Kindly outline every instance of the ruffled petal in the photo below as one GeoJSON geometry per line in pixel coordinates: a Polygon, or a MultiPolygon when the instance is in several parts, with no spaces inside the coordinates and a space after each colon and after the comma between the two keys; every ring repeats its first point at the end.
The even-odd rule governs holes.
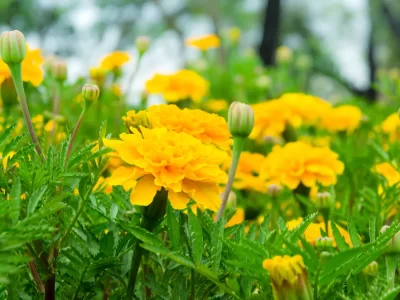
{"type": "Polygon", "coordinates": [[[186,193],[194,200],[205,208],[213,211],[217,211],[221,203],[221,200],[219,194],[219,188],[217,184],[213,183],[196,182],[189,180],[183,180],[183,191],[186,193]]]}
{"type": "Polygon", "coordinates": [[[154,176],[153,176],[149,174],[144,176],[138,180],[135,187],[132,191],[130,195],[130,200],[133,205],[148,206],[153,201],[154,197],[156,194],[161,188],[161,187],[155,185],[154,182],[154,176]]]}
{"type": "Polygon", "coordinates": [[[189,196],[186,194],[182,192],[174,193],[176,192],[170,191],[169,190],[168,195],[169,199],[173,208],[176,209],[185,209],[190,200],[189,196]]]}

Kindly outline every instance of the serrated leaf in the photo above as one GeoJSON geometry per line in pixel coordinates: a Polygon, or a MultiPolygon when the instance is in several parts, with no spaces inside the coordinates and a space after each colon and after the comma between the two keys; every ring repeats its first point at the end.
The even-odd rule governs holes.
{"type": "Polygon", "coordinates": [[[140,227],[132,227],[134,228],[129,228],[128,231],[132,233],[136,238],[144,242],[144,243],[166,249],[164,245],[160,239],[157,236],[145,229],[140,227]]]}
{"type": "Polygon", "coordinates": [[[20,179],[18,176],[14,181],[11,190],[10,195],[10,199],[9,203],[10,207],[10,212],[11,210],[10,217],[11,219],[13,224],[16,224],[18,221],[20,216],[21,198],[21,184],[20,179]]]}
{"type": "Polygon", "coordinates": [[[331,221],[332,233],[335,239],[338,249],[341,251],[345,250],[349,248],[349,246],[346,242],[344,238],[340,233],[340,232],[335,223],[336,222],[331,221]]]}
{"type": "Polygon", "coordinates": [[[101,125],[99,131],[99,139],[98,137],[99,148],[102,148],[104,144],[103,143],[103,138],[107,137],[106,136],[107,126],[107,122],[108,121],[104,120],[101,125]]]}
{"type": "Polygon", "coordinates": [[[349,217],[348,224],[348,229],[351,241],[352,241],[354,247],[359,247],[361,244],[360,238],[359,238],[357,230],[353,221],[351,217],[349,217]]]}
{"type": "Polygon", "coordinates": [[[174,211],[170,203],[168,201],[167,206],[167,210],[166,214],[167,222],[168,234],[170,238],[172,249],[176,250],[181,248],[180,236],[179,223],[174,211]]]}
{"type": "Polygon", "coordinates": [[[0,136],[0,147],[2,146],[9,137],[14,130],[17,124],[16,123],[12,125],[5,129],[1,135],[0,136]]]}
{"type": "Polygon", "coordinates": [[[278,221],[278,225],[281,232],[282,233],[288,230],[284,221],[282,218],[283,217],[279,217],[278,221]]]}
{"type": "Polygon", "coordinates": [[[117,217],[118,211],[119,209],[117,204],[113,203],[110,210],[110,217],[112,220],[115,219],[116,215],[117,217]]]}
{"type": "Polygon", "coordinates": [[[2,154],[4,157],[8,155],[11,151],[15,149],[21,141],[23,139],[27,136],[27,133],[24,133],[20,135],[13,139],[8,143],[6,145],[2,154]]]}
{"type": "Polygon", "coordinates": [[[211,269],[216,272],[219,270],[219,269],[221,258],[224,234],[224,225],[225,223],[223,218],[222,217],[215,225],[213,230],[211,234],[211,269]]]}
{"type": "Polygon", "coordinates": [[[371,216],[369,222],[369,237],[371,242],[374,242],[376,238],[376,216],[371,216]]]}
{"type": "Polygon", "coordinates": [[[42,198],[47,189],[47,186],[43,186],[38,190],[35,191],[30,198],[27,207],[27,213],[29,217],[35,210],[39,202],[42,198]]]}
{"type": "Polygon", "coordinates": [[[202,229],[199,222],[197,218],[194,214],[190,208],[188,211],[188,229],[189,239],[191,246],[192,254],[195,264],[199,264],[201,260],[203,249],[203,236],[202,229]]]}

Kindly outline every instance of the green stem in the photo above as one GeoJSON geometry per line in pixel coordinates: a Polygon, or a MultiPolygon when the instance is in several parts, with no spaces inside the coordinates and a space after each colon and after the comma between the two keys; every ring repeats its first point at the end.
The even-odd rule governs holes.
{"type": "Polygon", "coordinates": [[[397,264],[398,257],[397,255],[393,255],[390,254],[386,255],[386,263],[387,281],[388,285],[390,289],[393,289],[394,287],[394,283],[395,275],[397,264]]]}
{"type": "Polygon", "coordinates": [[[69,157],[70,157],[74,142],[80,127],[86,112],[86,105],[85,105],[79,118],[77,122],[71,137],[68,147],[67,153],[66,155],[65,166],[67,166],[69,157]]]}
{"type": "Polygon", "coordinates": [[[233,144],[233,148],[232,159],[230,168],[229,172],[228,181],[222,198],[222,202],[218,212],[217,215],[215,222],[218,222],[219,220],[222,216],[227,203],[228,198],[230,193],[235,176],[236,171],[242,150],[244,145],[245,139],[246,138],[238,137],[234,137],[233,144]]]}
{"type": "Polygon", "coordinates": [[[45,158],[42,151],[35,132],[34,129],[28,107],[24,90],[22,79],[21,64],[13,64],[9,65],[10,72],[20,101],[21,107],[26,124],[33,143],[35,144],[36,151],[42,160],[43,162],[45,158]]]}
{"type": "Polygon", "coordinates": [[[56,119],[60,111],[61,98],[60,95],[60,82],[57,81],[54,88],[53,114],[52,119],[53,125],[50,137],[50,144],[53,144],[54,137],[56,132],[56,119]]]}

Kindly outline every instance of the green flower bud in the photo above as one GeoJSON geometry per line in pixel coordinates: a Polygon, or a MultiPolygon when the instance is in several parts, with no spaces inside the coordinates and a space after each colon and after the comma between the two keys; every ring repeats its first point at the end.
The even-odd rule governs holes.
{"type": "Polygon", "coordinates": [[[378,263],[376,261],[372,261],[369,265],[365,267],[362,271],[365,275],[373,276],[373,277],[377,276],[378,272],[378,263]]]}
{"type": "Polygon", "coordinates": [[[66,80],[67,78],[67,66],[65,62],[61,61],[56,61],[54,62],[53,62],[51,70],[52,76],[58,81],[62,82],[66,80]]]}
{"type": "Polygon", "coordinates": [[[2,99],[4,107],[10,107],[16,104],[18,104],[18,98],[16,90],[14,84],[12,77],[8,77],[4,79],[5,80],[1,83],[0,90],[0,98],[2,99]]]}
{"type": "Polygon", "coordinates": [[[99,96],[100,92],[100,90],[97,85],[87,84],[85,84],[82,89],[82,94],[84,99],[88,102],[93,102],[97,100],[99,96]]]}
{"type": "MultiPolygon", "coordinates": [[[[389,254],[400,254],[400,231],[399,231],[392,237],[391,241],[388,242],[388,248],[386,249],[386,253],[389,254]]],[[[382,227],[380,231],[381,234],[385,232],[391,226],[386,225],[382,227]]]]}
{"type": "Polygon", "coordinates": [[[334,254],[330,252],[324,251],[320,253],[320,260],[321,264],[325,264],[326,263],[332,258],[334,254]]]}
{"type": "Polygon", "coordinates": [[[140,55],[143,55],[148,49],[150,45],[151,41],[151,40],[149,37],[145,36],[138,36],[135,41],[135,45],[137,49],[138,50],[140,55]]]}
{"type": "Polygon", "coordinates": [[[233,102],[230,106],[229,110],[228,121],[229,130],[233,137],[241,137],[245,138],[249,136],[252,131],[254,124],[254,113],[253,109],[249,105],[238,102],[233,102]]]}
{"type": "Polygon", "coordinates": [[[316,205],[317,209],[329,209],[331,206],[332,199],[330,193],[328,192],[321,192],[316,194],[316,205]]]}
{"type": "Polygon", "coordinates": [[[0,37],[0,56],[5,63],[9,65],[13,64],[17,64],[22,62],[26,56],[26,44],[24,35],[19,31],[16,30],[14,31],[3,32],[0,37]]]}
{"type": "Polygon", "coordinates": [[[327,250],[331,248],[332,248],[333,242],[331,238],[329,237],[320,237],[315,240],[315,245],[317,249],[322,250],[327,250]]]}
{"type": "Polygon", "coordinates": [[[275,184],[269,184],[267,191],[267,192],[270,197],[274,198],[278,197],[282,189],[283,188],[279,185],[275,184]]]}

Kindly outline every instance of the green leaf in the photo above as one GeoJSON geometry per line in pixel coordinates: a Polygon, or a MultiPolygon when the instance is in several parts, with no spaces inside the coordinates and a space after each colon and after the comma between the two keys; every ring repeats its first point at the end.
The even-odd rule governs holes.
{"type": "Polygon", "coordinates": [[[172,246],[173,249],[176,250],[181,248],[180,236],[179,223],[175,213],[169,201],[168,200],[167,207],[166,217],[167,219],[167,224],[168,232],[172,246]]]}
{"type": "Polygon", "coordinates": [[[258,240],[260,244],[264,244],[266,237],[269,232],[269,228],[270,216],[268,213],[264,218],[263,222],[261,224],[259,229],[258,240]]]}
{"type": "Polygon", "coordinates": [[[371,216],[369,222],[369,237],[371,242],[374,242],[376,238],[376,216],[371,216]]]}
{"type": "Polygon", "coordinates": [[[42,198],[47,189],[47,186],[44,186],[38,190],[35,191],[30,198],[27,207],[27,213],[29,217],[35,210],[39,202],[42,198]]]}
{"type": "Polygon", "coordinates": [[[18,222],[20,215],[21,199],[20,201],[21,195],[21,184],[20,179],[18,176],[14,181],[11,189],[10,196],[10,203],[9,201],[11,211],[10,216],[11,219],[13,224],[15,224],[18,222]]]}
{"type": "Polygon", "coordinates": [[[354,223],[351,217],[349,217],[348,224],[348,229],[351,241],[352,241],[354,247],[358,247],[361,245],[361,241],[354,223]]]}
{"type": "Polygon", "coordinates": [[[111,219],[115,219],[116,215],[117,217],[118,211],[119,209],[117,204],[113,203],[110,210],[110,217],[111,219]]]}
{"type": "Polygon", "coordinates": [[[383,300],[392,300],[396,298],[396,297],[400,292],[400,286],[395,287],[397,288],[390,289],[385,292],[380,299],[383,300]]]}
{"type": "Polygon", "coordinates": [[[0,136],[0,147],[2,146],[14,130],[17,124],[14,124],[4,130],[2,134],[0,136]]]}
{"type": "Polygon", "coordinates": [[[199,222],[197,218],[194,214],[191,209],[188,209],[188,230],[192,253],[195,264],[199,264],[201,260],[203,249],[203,236],[202,229],[199,222]]]}
{"type": "Polygon", "coordinates": [[[104,120],[100,127],[99,132],[99,138],[98,140],[99,144],[99,148],[102,148],[104,144],[103,143],[103,138],[107,137],[106,136],[107,126],[107,120],[104,120]]]}
{"type": "Polygon", "coordinates": [[[222,250],[224,234],[224,225],[225,223],[223,218],[222,217],[215,225],[213,230],[211,234],[211,269],[216,272],[219,270],[220,263],[221,259],[222,250]]]}
{"type": "Polygon", "coordinates": [[[283,217],[279,217],[278,222],[279,228],[281,232],[282,233],[288,230],[283,219],[281,218],[283,217]]]}
{"type": "Polygon", "coordinates": [[[349,246],[346,242],[344,238],[340,233],[340,232],[335,223],[336,222],[331,221],[332,233],[335,239],[338,249],[341,251],[345,250],[349,248],[349,246]]]}
{"type": "Polygon", "coordinates": [[[24,133],[20,135],[13,139],[8,143],[6,145],[2,154],[4,158],[6,156],[10,153],[10,152],[16,148],[22,139],[24,139],[27,135],[27,133],[24,133]]]}
{"type": "Polygon", "coordinates": [[[145,229],[140,227],[134,227],[132,228],[128,228],[128,232],[129,231],[137,238],[147,244],[155,246],[162,248],[166,248],[162,242],[157,236],[145,229]]]}

